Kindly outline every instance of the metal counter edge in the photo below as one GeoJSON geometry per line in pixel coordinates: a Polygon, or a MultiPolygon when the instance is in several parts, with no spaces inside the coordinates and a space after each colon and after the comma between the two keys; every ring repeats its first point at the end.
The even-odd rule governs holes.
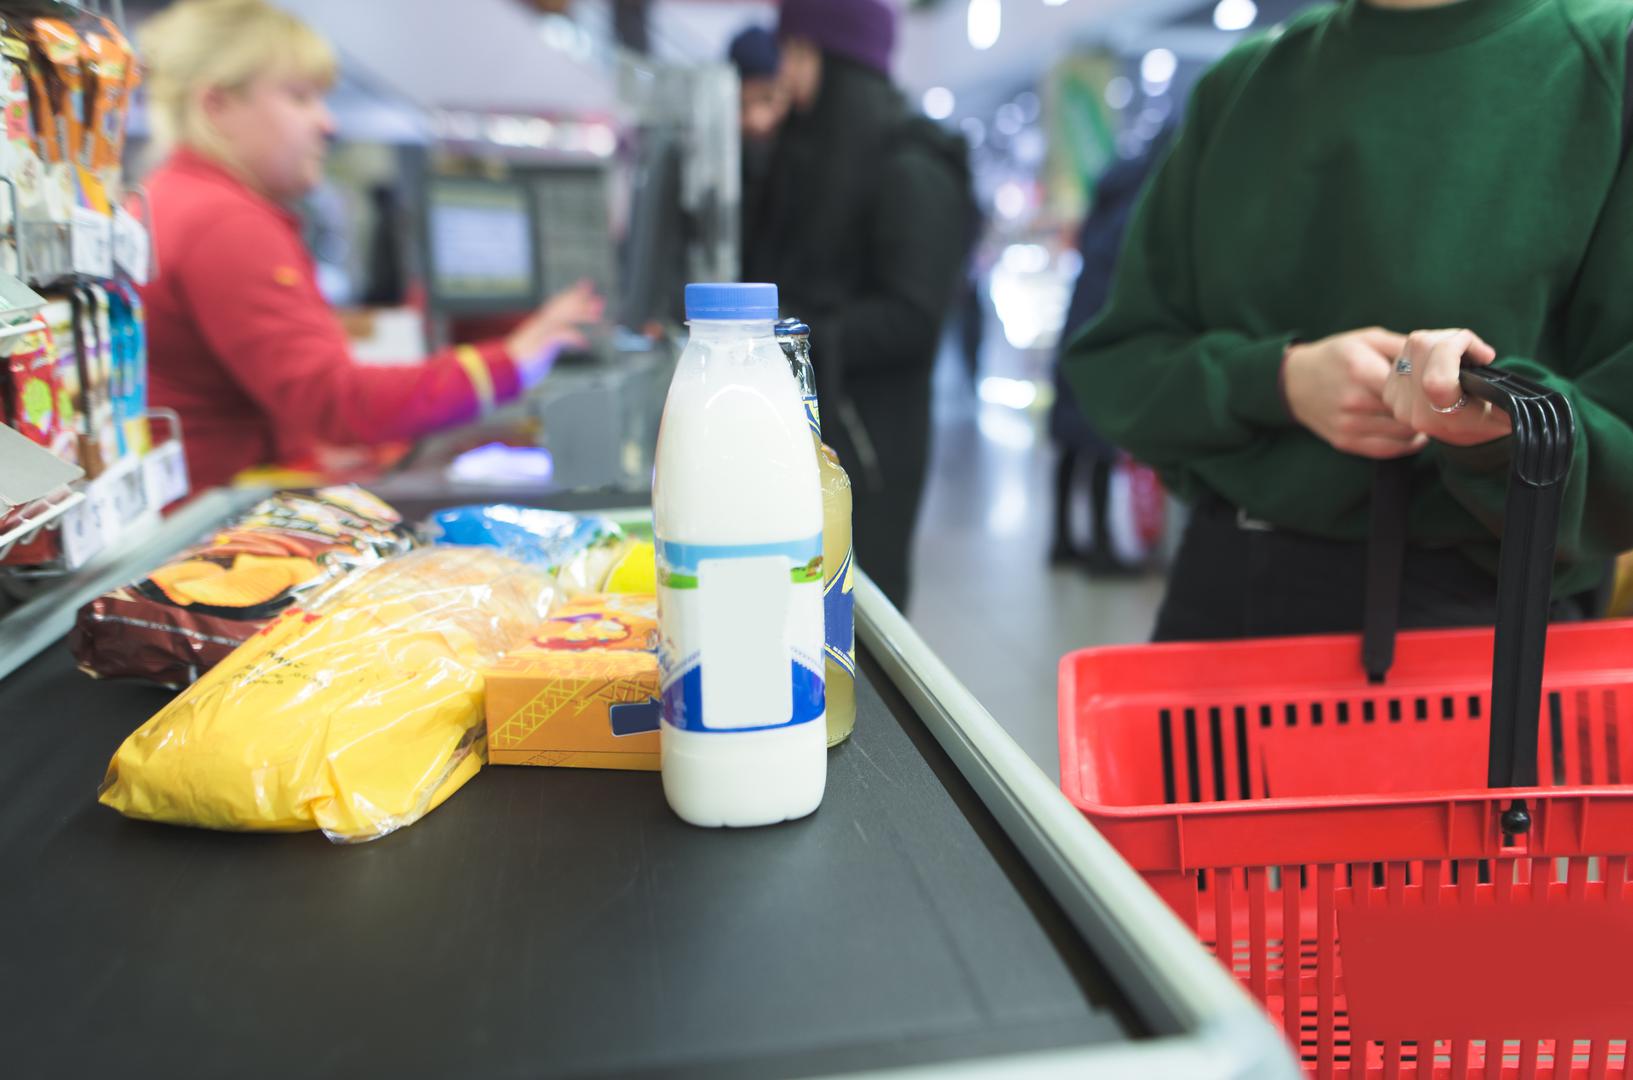
{"type": "Polygon", "coordinates": [[[1259,1007],[959,681],[873,583],[860,573],[856,590],[856,634],[911,705],[1078,929],[1121,980],[1134,1005],[1158,1031],[1158,1037],[1111,1048],[1057,1050],[948,1064],[852,1074],[873,1078],[1033,1078],[1076,1076],[1158,1078],[1298,1078],[1301,1074],[1284,1040],[1259,1007]]]}
{"type": "Polygon", "coordinates": [[[262,488],[220,488],[208,490],[161,522],[156,528],[130,543],[107,551],[54,586],[32,597],[0,619],[0,681],[7,677],[69,632],[82,605],[103,593],[139,579],[176,552],[202,539],[214,528],[267,496],[270,491],[262,488]]]}

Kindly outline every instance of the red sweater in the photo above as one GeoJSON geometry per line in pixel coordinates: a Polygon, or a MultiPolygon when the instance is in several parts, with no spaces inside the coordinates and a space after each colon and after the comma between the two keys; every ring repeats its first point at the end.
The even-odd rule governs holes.
{"type": "Polygon", "coordinates": [[[353,360],[343,328],[317,288],[312,260],[301,239],[297,217],[253,191],[222,167],[187,149],[174,152],[147,180],[159,273],[142,292],[148,324],[152,404],[174,409],[181,417],[189,467],[195,489],[225,483],[245,467],[306,459],[317,444],[354,445],[414,438],[437,429],[467,421],[521,391],[516,369],[500,342],[444,350],[420,364],[362,365],[353,360]]]}

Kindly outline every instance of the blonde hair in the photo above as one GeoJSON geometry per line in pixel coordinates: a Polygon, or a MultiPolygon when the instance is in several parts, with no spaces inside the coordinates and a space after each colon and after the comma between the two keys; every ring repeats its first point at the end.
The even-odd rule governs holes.
{"type": "Polygon", "coordinates": [[[179,0],[147,21],[140,34],[139,50],[147,67],[146,87],[155,147],[163,153],[180,143],[222,158],[227,156],[221,139],[196,106],[197,91],[206,88],[241,90],[261,74],[286,74],[332,86],[338,64],[329,42],[300,19],[264,0],[179,0]]]}

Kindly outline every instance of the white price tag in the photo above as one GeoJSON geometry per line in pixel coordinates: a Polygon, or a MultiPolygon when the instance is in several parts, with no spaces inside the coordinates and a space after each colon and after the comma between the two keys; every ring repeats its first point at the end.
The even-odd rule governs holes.
{"type": "Polygon", "coordinates": [[[61,520],[61,540],[64,560],[68,569],[78,569],[100,552],[106,543],[102,503],[88,492],[88,497],[66,513],[61,520]]]}
{"type": "Polygon", "coordinates": [[[149,502],[145,478],[143,469],[134,468],[119,476],[116,483],[109,486],[108,495],[118,523],[122,526],[136,519],[147,509],[149,502]]]}
{"type": "Polygon", "coordinates": [[[113,277],[113,259],[111,218],[90,209],[76,206],[72,211],[71,224],[71,254],[74,272],[88,276],[108,278],[113,277]]]}
{"type": "Polygon", "coordinates": [[[150,262],[149,238],[147,230],[141,221],[121,207],[116,210],[113,221],[113,259],[118,268],[136,285],[147,285],[150,262]]]}
{"type": "Polygon", "coordinates": [[[147,505],[160,510],[188,494],[189,482],[185,458],[181,444],[176,441],[170,441],[156,448],[143,460],[143,479],[146,490],[147,505]]]}

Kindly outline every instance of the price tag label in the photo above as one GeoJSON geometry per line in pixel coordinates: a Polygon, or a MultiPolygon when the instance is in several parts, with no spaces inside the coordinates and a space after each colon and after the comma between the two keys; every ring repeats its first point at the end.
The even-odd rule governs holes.
{"type": "Polygon", "coordinates": [[[112,230],[113,259],[118,269],[137,285],[147,285],[150,265],[150,240],[147,230],[141,221],[121,207],[115,211],[112,230]]]}
{"type": "Polygon", "coordinates": [[[184,454],[180,442],[172,441],[161,445],[143,459],[143,476],[148,506],[161,509],[182,498],[189,492],[189,481],[184,454]]]}
{"type": "Polygon", "coordinates": [[[106,278],[113,277],[113,252],[111,219],[90,209],[76,206],[72,211],[71,224],[71,255],[74,271],[83,275],[106,278]]]}
{"type": "Polygon", "coordinates": [[[102,550],[106,542],[103,502],[89,493],[87,498],[65,514],[61,520],[61,540],[64,560],[68,569],[73,570],[83,566],[102,550]]]}
{"type": "Polygon", "coordinates": [[[117,483],[110,486],[108,496],[120,524],[128,523],[141,515],[149,507],[148,489],[143,469],[133,469],[117,478],[117,483]]]}

